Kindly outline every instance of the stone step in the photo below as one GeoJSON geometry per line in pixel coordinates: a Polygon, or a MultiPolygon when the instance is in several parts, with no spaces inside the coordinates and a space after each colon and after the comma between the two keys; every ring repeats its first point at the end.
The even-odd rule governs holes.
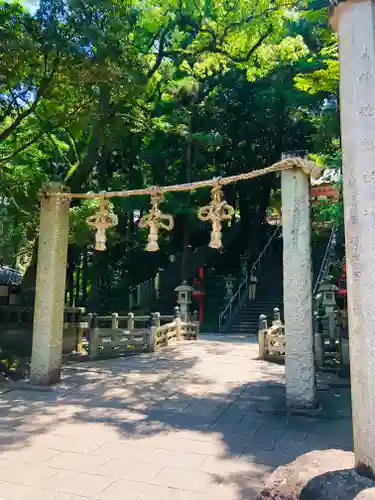
{"type": "Polygon", "coordinates": [[[276,300],[269,303],[265,303],[255,304],[252,306],[242,307],[240,308],[240,312],[245,312],[263,309],[268,309],[266,310],[274,309],[274,307],[281,307],[277,304],[283,305],[283,302],[279,300],[276,300]]]}
{"type": "Polygon", "coordinates": [[[246,333],[253,334],[251,333],[256,334],[258,333],[258,329],[256,328],[245,328],[243,329],[233,328],[229,330],[231,331],[230,332],[234,334],[248,334],[246,333]]]}
{"type": "Polygon", "coordinates": [[[249,306],[250,305],[241,307],[240,311],[245,311],[258,310],[262,308],[266,308],[268,309],[276,307],[275,304],[283,304],[283,301],[281,300],[274,300],[276,301],[268,302],[254,303],[253,305],[249,306]]]}
{"type": "Polygon", "coordinates": [[[239,311],[239,315],[253,315],[258,312],[262,312],[260,313],[267,312],[272,312],[274,309],[276,307],[280,309],[282,309],[282,306],[268,306],[262,305],[262,306],[255,308],[243,309],[239,311]]]}
{"type": "MultiPolygon", "coordinates": [[[[273,314],[273,309],[261,308],[261,309],[254,311],[250,312],[248,311],[241,313],[239,313],[238,318],[241,320],[243,320],[247,318],[251,318],[258,317],[262,314],[268,315],[273,314]]],[[[282,314],[282,309],[281,312],[282,314]]]]}

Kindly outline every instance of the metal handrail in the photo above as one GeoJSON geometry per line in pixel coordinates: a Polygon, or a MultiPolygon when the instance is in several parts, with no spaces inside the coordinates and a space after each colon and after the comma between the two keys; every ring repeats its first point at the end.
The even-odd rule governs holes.
{"type": "Polygon", "coordinates": [[[313,288],[313,297],[315,297],[319,284],[326,275],[328,267],[330,261],[331,251],[334,246],[335,246],[336,242],[336,228],[332,228],[330,236],[325,252],[319,272],[313,288]]]}
{"type": "Polygon", "coordinates": [[[250,270],[250,274],[248,271],[245,277],[239,286],[235,294],[229,301],[223,310],[219,313],[219,323],[218,327],[219,329],[219,333],[221,333],[224,321],[232,315],[233,310],[235,306],[234,303],[242,299],[244,289],[247,290],[248,288],[249,277],[253,275],[257,267],[260,263],[267,249],[281,229],[281,225],[279,225],[267,242],[263,249],[258,256],[257,260],[255,261],[250,270]],[[228,310],[229,314],[227,315],[228,310]]]}

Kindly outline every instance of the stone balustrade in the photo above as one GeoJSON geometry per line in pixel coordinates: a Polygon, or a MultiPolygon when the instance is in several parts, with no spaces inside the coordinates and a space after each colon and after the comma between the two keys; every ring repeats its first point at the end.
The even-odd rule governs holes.
{"type": "Polygon", "coordinates": [[[163,347],[166,347],[172,343],[183,340],[195,340],[199,338],[199,323],[196,318],[192,321],[185,322],[181,321],[179,307],[175,308],[175,315],[160,315],[160,313],[154,313],[150,316],[135,316],[132,312],[125,316],[119,316],[116,312],[109,316],[94,316],[91,320],[90,324],[91,326],[88,334],[89,342],[89,353],[91,358],[116,356],[146,352],[154,352],[163,347]],[[127,326],[122,327],[125,321],[127,326]]]}
{"type": "Polygon", "coordinates": [[[285,328],[281,321],[279,308],[274,308],[274,317],[271,326],[268,326],[266,315],[261,315],[259,319],[259,332],[258,336],[259,350],[259,358],[262,360],[268,360],[285,359],[285,349],[286,345],[285,338],[285,328]]]}
{"type": "MultiPolygon", "coordinates": [[[[175,309],[175,315],[162,315],[156,312],[151,315],[135,315],[131,312],[126,315],[113,314],[104,316],[92,314],[86,314],[84,308],[66,307],[64,311],[64,321],[62,355],[86,354],[88,349],[90,358],[118,356],[128,353],[130,354],[153,351],[179,340],[193,340],[199,338],[199,323],[195,317],[192,321],[183,322],[180,317],[179,308],[175,309]]],[[[0,341],[2,348],[11,350],[25,356],[29,355],[31,347],[34,308],[19,306],[0,306],[0,341]]]]}

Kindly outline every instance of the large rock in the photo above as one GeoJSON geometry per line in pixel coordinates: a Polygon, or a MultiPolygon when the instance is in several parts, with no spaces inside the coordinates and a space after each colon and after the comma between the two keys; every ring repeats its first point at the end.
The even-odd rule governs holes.
{"type": "Polygon", "coordinates": [[[320,451],[314,451],[298,457],[295,461],[287,465],[278,467],[271,476],[264,490],[258,496],[256,500],[375,500],[375,482],[357,474],[354,469],[354,457],[353,453],[335,449],[320,451]]]}

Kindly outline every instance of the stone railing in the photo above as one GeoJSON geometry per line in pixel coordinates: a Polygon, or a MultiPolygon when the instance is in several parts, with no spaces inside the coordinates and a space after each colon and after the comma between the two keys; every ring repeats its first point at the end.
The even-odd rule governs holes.
{"type": "MultiPolygon", "coordinates": [[[[151,352],[171,343],[176,340],[184,340],[197,339],[199,335],[199,323],[196,318],[190,322],[181,322],[179,308],[175,309],[175,315],[161,315],[157,313],[136,316],[132,313],[122,316],[116,313],[106,316],[100,316],[93,314],[86,315],[83,308],[66,307],[64,313],[63,345],[62,350],[62,355],[84,354],[88,351],[91,358],[116,356],[128,353],[151,352]]],[[[34,308],[18,306],[0,306],[0,347],[26,357],[30,355],[32,342],[34,308]]]]}
{"type": "Polygon", "coordinates": [[[274,308],[274,317],[271,326],[268,326],[266,315],[261,315],[259,319],[259,332],[258,336],[259,350],[259,358],[262,360],[268,360],[284,358],[285,356],[285,328],[281,321],[280,315],[280,311],[278,308],[274,308]]]}
{"type": "Polygon", "coordinates": [[[175,308],[175,316],[161,315],[158,313],[152,313],[151,316],[134,316],[133,312],[125,316],[120,316],[114,312],[111,316],[93,316],[90,322],[91,326],[88,334],[89,342],[89,354],[91,358],[103,357],[105,358],[144,352],[154,352],[175,342],[183,340],[195,340],[199,338],[199,323],[195,317],[193,321],[186,322],[182,322],[180,316],[179,308],[175,308]],[[120,327],[125,322],[127,327],[120,327]]]}
{"type": "MultiPolygon", "coordinates": [[[[27,306],[0,306],[0,344],[3,349],[7,349],[27,355],[31,352],[32,337],[34,308],[27,306]]],[[[87,320],[84,316],[85,312],[84,308],[78,308],[66,307],[64,311],[63,354],[69,354],[75,352],[82,352],[83,348],[83,339],[84,333],[88,326],[87,320]]]]}

